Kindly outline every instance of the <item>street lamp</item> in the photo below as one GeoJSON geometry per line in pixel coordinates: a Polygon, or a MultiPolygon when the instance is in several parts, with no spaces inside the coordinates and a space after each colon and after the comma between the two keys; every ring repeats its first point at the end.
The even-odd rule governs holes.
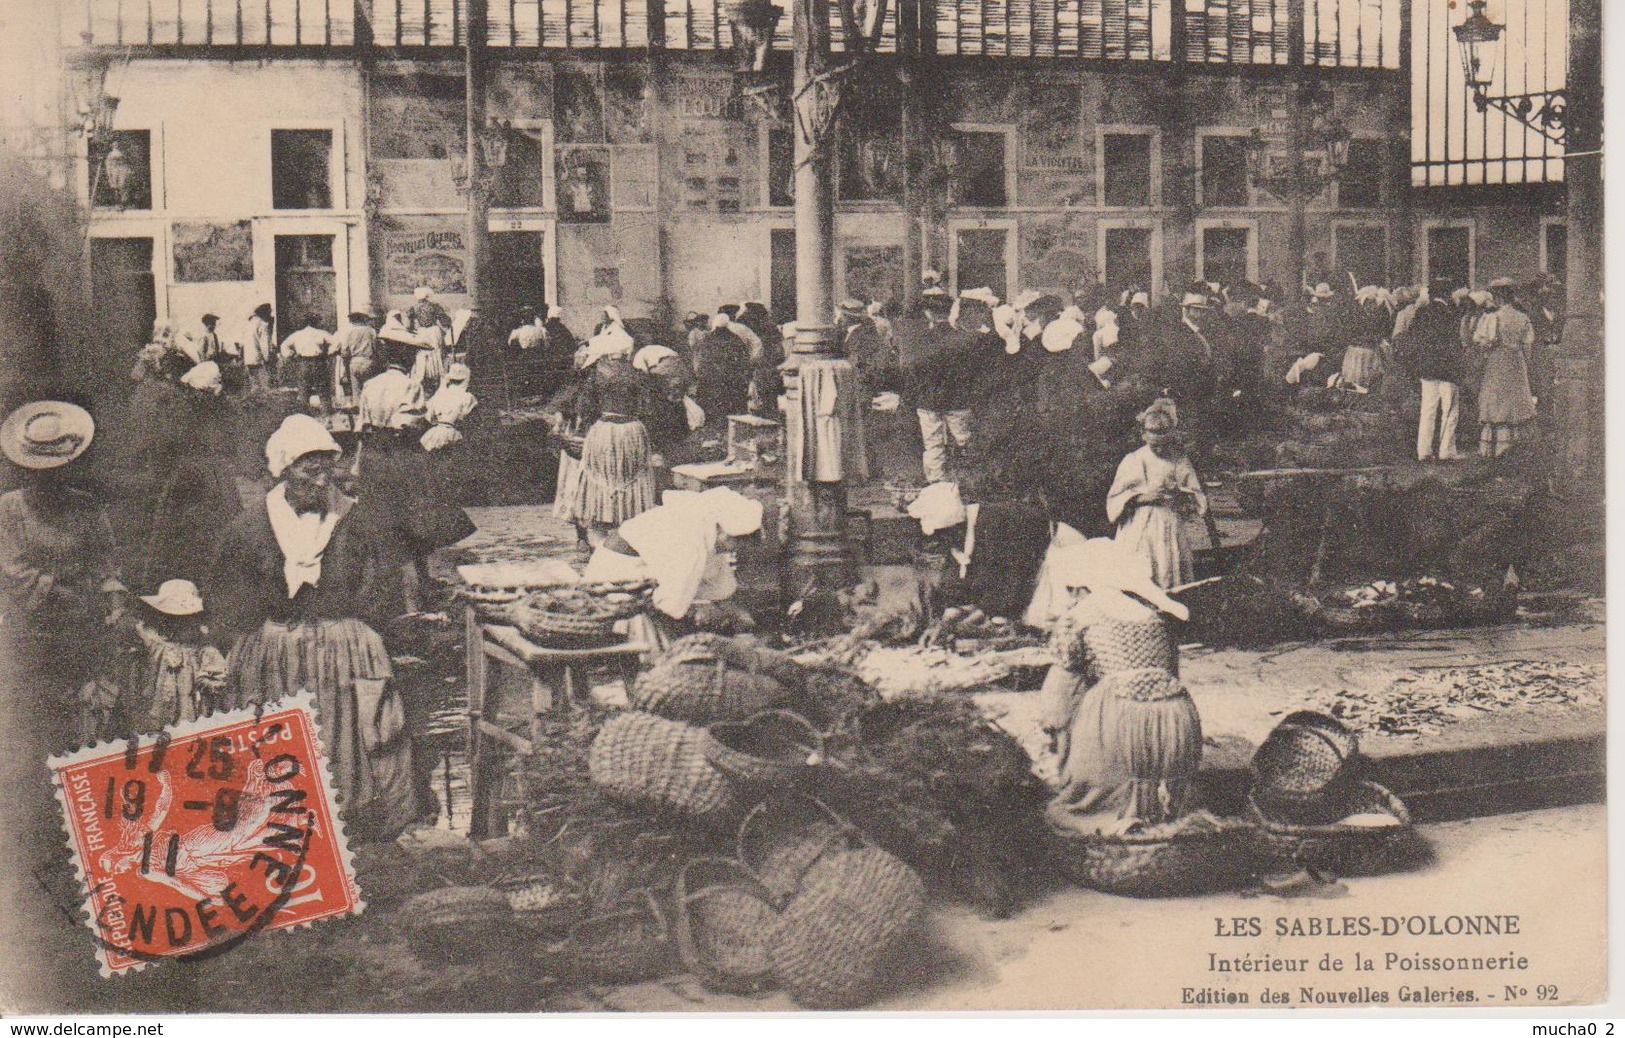
{"type": "Polygon", "coordinates": [[[1483,112],[1492,107],[1560,145],[1567,145],[1566,91],[1561,89],[1514,95],[1490,96],[1489,88],[1495,80],[1496,65],[1501,55],[1504,26],[1491,20],[1485,12],[1487,0],[1469,0],[1470,13],[1463,23],[1453,28],[1464,76],[1478,111],[1483,112]]]}
{"type": "Polygon", "coordinates": [[[732,47],[735,71],[742,74],[760,73],[764,71],[776,28],[785,11],[768,0],[739,0],[725,6],[724,10],[733,32],[732,47]]]}

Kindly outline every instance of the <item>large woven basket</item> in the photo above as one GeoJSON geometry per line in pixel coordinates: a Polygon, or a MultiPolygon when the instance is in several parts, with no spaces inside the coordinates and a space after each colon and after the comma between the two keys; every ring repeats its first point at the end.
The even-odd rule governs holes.
{"type": "Polygon", "coordinates": [[[1252,824],[1200,815],[1141,832],[1112,837],[1056,832],[1056,857],[1062,871],[1078,884],[1117,895],[1145,898],[1188,896],[1241,888],[1259,874],[1263,867],[1252,824]]]}
{"type": "Polygon", "coordinates": [[[887,978],[899,974],[895,963],[910,938],[926,903],[922,879],[905,862],[867,843],[828,850],[814,862],[803,877],[800,890],[781,911],[771,937],[774,975],[800,1006],[810,1009],[846,1009],[866,1005],[880,993],[887,978]]]}
{"type": "Polygon", "coordinates": [[[555,966],[574,974],[609,983],[621,983],[654,978],[669,973],[674,965],[673,947],[668,923],[654,896],[647,889],[627,893],[624,907],[585,920],[575,926],[565,940],[548,948],[547,953],[555,966]]]}
{"type": "Polygon", "coordinates": [[[612,643],[618,639],[615,629],[617,618],[612,615],[581,615],[541,608],[531,602],[527,601],[507,606],[507,615],[526,637],[539,644],[559,648],[593,648],[612,643]]]}
{"type": "Polygon", "coordinates": [[[738,859],[778,904],[784,902],[797,892],[806,873],[826,852],[846,846],[845,835],[851,826],[813,797],[763,801],[754,806],[745,816],[738,832],[736,848],[738,859]]]}
{"type": "Polygon", "coordinates": [[[800,715],[788,710],[768,710],[754,715],[743,722],[725,722],[710,726],[711,741],[707,745],[710,761],[733,780],[743,783],[771,786],[789,786],[801,781],[824,757],[824,739],[814,726],[800,715]]]}
{"type": "Polygon", "coordinates": [[[1253,795],[1273,815],[1302,824],[1330,820],[1338,809],[1337,796],[1352,783],[1354,766],[1358,756],[1358,740],[1355,734],[1337,719],[1314,711],[1298,711],[1287,716],[1271,732],[1252,757],[1253,795]]]}
{"type": "Polygon", "coordinates": [[[414,953],[427,961],[471,961],[494,939],[512,930],[513,914],[508,899],[502,892],[487,886],[449,886],[416,895],[404,903],[401,917],[408,922],[406,937],[414,953]]]}
{"type": "Polygon", "coordinates": [[[1403,867],[1416,861],[1425,851],[1425,844],[1413,825],[1407,807],[1400,798],[1378,783],[1366,781],[1355,784],[1344,799],[1339,821],[1323,825],[1298,825],[1270,816],[1255,798],[1249,800],[1249,815],[1258,829],[1257,838],[1263,851],[1277,863],[1310,867],[1339,876],[1373,875],[1403,867]],[[1380,820],[1391,820],[1391,824],[1363,824],[1380,820]]]}
{"type": "Polygon", "coordinates": [[[1338,604],[1324,605],[1316,614],[1319,623],[1328,630],[1338,633],[1371,633],[1393,630],[1402,626],[1405,619],[1397,601],[1390,601],[1356,607],[1338,604]]]}
{"type": "Polygon", "coordinates": [[[762,711],[784,704],[789,698],[788,690],[772,677],[731,666],[725,659],[673,662],[663,659],[648,670],[640,674],[628,696],[633,706],[667,718],[701,724],[742,720],[762,711]]]}
{"type": "Polygon", "coordinates": [[[634,805],[703,818],[724,812],[733,804],[728,780],[708,758],[709,735],[701,728],[632,710],[615,716],[603,725],[589,750],[589,772],[592,782],[620,799],[634,805]]]}
{"type": "Polygon", "coordinates": [[[679,955],[685,968],[697,975],[708,988],[733,993],[749,993],[765,989],[771,982],[773,968],[770,939],[778,914],[767,891],[734,859],[703,857],[690,860],[678,874],[675,890],[676,908],[675,931],[679,955]]]}

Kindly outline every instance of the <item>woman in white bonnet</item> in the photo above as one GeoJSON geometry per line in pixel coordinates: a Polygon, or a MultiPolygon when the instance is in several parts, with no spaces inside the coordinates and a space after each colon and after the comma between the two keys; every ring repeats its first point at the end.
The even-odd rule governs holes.
{"type": "Polygon", "coordinates": [[[388,683],[393,677],[391,658],[373,624],[386,618],[373,613],[389,599],[379,589],[391,575],[376,551],[379,531],[356,511],[357,502],[340,491],[333,476],[341,449],[321,423],[306,414],[289,416],[266,443],[267,465],[276,485],[229,527],[204,593],[221,627],[234,637],[227,664],[226,707],[273,703],[304,690],[314,693],[324,743],[350,832],[359,838],[392,839],[418,815],[402,701],[388,683]]]}

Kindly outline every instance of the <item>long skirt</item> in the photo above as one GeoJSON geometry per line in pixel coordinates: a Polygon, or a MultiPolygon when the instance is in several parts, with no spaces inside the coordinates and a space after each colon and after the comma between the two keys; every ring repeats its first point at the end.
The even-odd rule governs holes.
{"type": "MultiPolygon", "coordinates": [[[[1173,820],[1189,810],[1192,790],[1202,757],[1202,729],[1195,703],[1175,678],[1164,670],[1124,670],[1108,674],[1077,698],[1059,763],[1060,792],[1045,809],[1048,822],[1057,829],[1085,834],[1122,835],[1138,824],[1155,825],[1173,820]]],[[[1080,684],[1087,679],[1063,672],[1080,684]]]]}
{"type": "Polygon", "coordinates": [[[1170,588],[1192,581],[1194,572],[1194,556],[1178,514],[1173,508],[1165,506],[1141,506],[1134,509],[1122,520],[1114,540],[1129,551],[1147,558],[1155,582],[1159,587],[1170,588]]]}
{"type": "Polygon", "coordinates": [[[1381,372],[1379,355],[1375,349],[1362,346],[1351,346],[1345,352],[1341,369],[1341,380],[1346,385],[1368,387],[1381,372]]]}
{"type": "Polygon", "coordinates": [[[386,686],[378,697],[377,688],[394,677],[390,658],[380,635],[360,619],[316,619],[294,624],[266,620],[258,631],[240,638],[227,659],[228,693],[236,706],[276,702],[305,688],[315,694],[320,732],[345,822],[356,839],[391,839],[417,818],[410,743],[402,724],[379,725],[378,718],[392,714],[405,717],[399,710],[391,711],[386,700],[397,694],[386,686]]]}
{"type": "Polygon", "coordinates": [[[573,499],[570,509],[575,519],[582,522],[616,526],[658,504],[654,472],[650,460],[650,443],[645,427],[638,420],[622,421],[599,420],[589,430],[583,446],[580,473],[571,488],[573,499]]]}
{"type": "Polygon", "coordinates": [[[1489,458],[1500,457],[1515,445],[1533,439],[1535,427],[1532,423],[1486,423],[1481,426],[1479,447],[1480,455],[1489,458]]]}

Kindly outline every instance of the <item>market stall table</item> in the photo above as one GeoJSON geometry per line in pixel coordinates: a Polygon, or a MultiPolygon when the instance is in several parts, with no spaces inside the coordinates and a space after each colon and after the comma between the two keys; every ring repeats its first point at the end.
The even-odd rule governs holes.
{"type": "Polygon", "coordinates": [[[465,647],[467,662],[471,812],[470,836],[477,839],[502,834],[506,827],[506,806],[502,796],[504,758],[506,754],[533,755],[542,736],[543,718],[557,707],[568,710],[591,689],[591,669],[602,665],[615,668],[629,689],[652,646],[633,639],[601,647],[570,649],[538,645],[512,626],[482,621],[473,605],[466,609],[465,647]]]}

